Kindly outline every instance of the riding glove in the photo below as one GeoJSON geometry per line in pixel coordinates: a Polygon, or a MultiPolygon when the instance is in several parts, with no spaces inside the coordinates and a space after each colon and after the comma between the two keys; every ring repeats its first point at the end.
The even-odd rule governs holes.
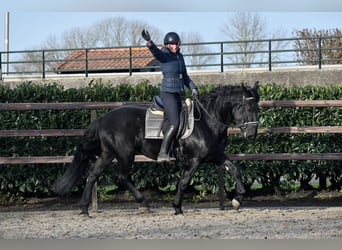
{"type": "Polygon", "coordinates": [[[150,35],[148,31],[144,29],[142,32],[142,36],[144,39],[145,40],[148,42],[151,41],[150,35]]]}
{"type": "Polygon", "coordinates": [[[192,97],[197,97],[198,93],[197,89],[193,88],[195,89],[192,89],[192,97]]]}

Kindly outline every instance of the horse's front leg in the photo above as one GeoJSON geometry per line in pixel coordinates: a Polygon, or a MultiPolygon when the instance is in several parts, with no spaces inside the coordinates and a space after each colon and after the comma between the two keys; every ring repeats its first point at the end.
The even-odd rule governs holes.
{"type": "Polygon", "coordinates": [[[175,215],[181,214],[183,213],[182,208],[182,203],[184,195],[184,192],[188,186],[189,182],[193,176],[198,167],[199,164],[194,162],[193,163],[189,165],[189,167],[185,169],[179,181],[177,191],[175,198],[173,202],[173,206],[175,210],[175,215]]]}
{"type": "Polygon", "coordinates": [[[244,196],[244,195],[246,192],[244,185],[242,182],[242,179],[240,169],[229,160],[227,156],[225,160],[223,163],[220,167],[228,171],[233,178],[235,178],[236,184],[236,194],[233,200],[232,201],[232,206],[237,210],[239,209],[242,203],[244,196]]]}
{"type": "Polygon", "coordinates": [[[84,215],[89,216],[89,210],[88,212],[90,202],[91,200],[92,191],[94,184],[98,179],[105,169],[111,162],[112,158],[103,157],[99,157],[96,161],[93,168],[89,174],[87,178],[85,187],[82,195],[81,202],[81,215],[84,215]]]}

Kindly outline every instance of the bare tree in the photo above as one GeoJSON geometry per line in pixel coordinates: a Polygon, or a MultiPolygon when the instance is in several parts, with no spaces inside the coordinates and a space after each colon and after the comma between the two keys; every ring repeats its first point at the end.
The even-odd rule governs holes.
{"type": "Polygon", "coordinates": [[[241,63],[241,67],[245,68],[249,68],[256,58],[256,54],[250,53],[248,52],[254,51],[261,50],[263,46],[260,42],[251,42],[265,37],[264,29],[265,25],[263,20],[259,14],[257,13],[241,12],[237,12],[230,17],[229,22],[223,24],[221,31],[231,41],[236,41],[229,44],[229,49],[230,55],[226,57],[233,63],[241,63]]]}
{"type": "Polygon", "coordinates": [[[63,32],[61,40],[62,41],[61,46],[61,47],[68,48],[81,48],[92,47],[96,46],[98,40],[96,36],[94,36],[93,30],[90,26],[90,28],[84,28],[76,27],[64,32],[63,32]]]}
{"type": "Polygon", "coordinates": [[[72,48],[93,47],[95,46],[96,42],[91,36],[87,29],[82,30],[79,28],[74,28],[70,30],[63,32],[60,39],[55,35],[51,35],[40,48],[34,48],[22,54],[20,61],[22,63],[17,63],[13,65],[14,70],[18,72],[22,72],[28,74],[33,74],[33,72],[42,72],[44,66],[46,71],[52,70],[54,65],[59,61],[66,57],[70,53],[72,48]],[[44,52],[38,52],[38,50],[44,50],[44,52]],[[45,64],[43,66],[43,56],[45,64]]]}
{"type": "Polygon", "coordinates": [[[198,43],[201,43],[203,39],[202,38],[200,34],[192,32],[189,33],[185,34],[186,33],[181,33],[182,42],[183,44],[185,40],[185,42],[189,44],[187,45],[182,46],[182,52],[185,56],[185,59],[188,65],[193,65],[192,69],[203,69],[203,65],[207,64],[209,62],[213,59],[213,55],[207,55],[211,52],[209,46],[204,45],[198,43]],[[187,56],[187,54],[191,55],[192,56],[187,56]]]}
{"type": "MultiPolygon", "coordinates": [[[[242,68],[250,68],[254,64],[259,65],[268,63],[265,59],[268,55],[268,41],[265,39],[274,39],[284,32],[280,29],[276,33],[272,33],[267,37],[268,34],[265,19],[258,13],[242,12],[238,12],[228,17],[228,22],[223,24],[220,31],[227,37],[229,41],[225,47],[225,51],[230,64],[236,65],[242,68]],[[259,40],[265,40],[263,41],[257,41],[259,40]]],[[[272,42],[272,49],[277,50],[278,48],[287,46],[287,42],[283,41],[272,42]]],[[[277,61],[280,56],[276,54],[272,54],[272,61],[277,61]]]]}
{"type": "Polygon", "coordinates": [[[128,28],[128,24],[126,20],[122,17],[116,17],[118,18],[111,17],[113,18],[108,18],[101,21],[96,24],[95,23],[95,28],[96,32],[95,33],[98,39],[99,43],[98,45],[101,46],[108,47],[116,45],[117,46],[124,46],[126,43],[127,45],[126,40],[127,38],[125,33],[128,28]]]}
{"type": "Polygon", "coordinates": [[[42,54],[33,49],[23,54],[21,58],[18,60],[16,61],[20,61],[12,65],[14,70],[17,72],[21,72],[23,74],[32,74],[35,72],[41,72],[43,67],[41,62],[42,54]]]}
{"type": "Polygon", "coordinates": [[[137,20],[128,20],[123,17],[111,17],[103,20],[95,24],[96,35],[98,39],[98,46],[108,47],[115,46],[137,46],[145,43],[141,36],[141,30],[145,29],[149,30],[152,36],[152,39],[158,42],[161,40],[156,39],[162,34],[160,30],[144,22],[137,20]]]}
{"type": "Polygon", "coordinates": [[[134,20],[130,22],[130,28],[127,30],[128,44],[133,45],[131,46],[141,45],[146,43],[146,41],[142,39],[141,33],[143,29],[148,29],[151,35],[151,39],[153,39],[156,44],[161,44],[162,40],[163,34],[160,30],[144,22],[138,21],[139,20],[134,20]]]}
{"type": "Polygon", "coordinates": [[[294,47],[297,49],[296,56],[298,62],[302,65],[317,65],[321,57],[321,59],[323,64],[342,64],[342,53],[341,49],[342,43],[342,34],[341,30],[337,29],[323,30],[308,30],[310,29],[296,30],[295,35],[300,39],[295,41],[294,47]],[[321,50],[318,49],[321,48],[321,50]]]}
{"type": "MultiPolygon", "coordinates": [[[[141,36],[141,31],[144,29],[148,29],[156,43],[160,43],[162,35],[161,31],[159,29],[138,20],[128,20],[122,17],[115,17],[102,20],[88,27],[83,28],[77,27],[64,31],[59,38],[55,35],[50,36],[40,47],[45,50],[47,50],[44,55],[47,62],[44,66],[46,70],[53,70],[53,65],[58,61],[66,57],[71,52],[70,49],[85,48],[125,46],[137,46],[145,44],[145,42],[141,36]]],[[[43,66],[42,63],[42,53],[27,52],[22,55],[20,61],[36,61],[33,63],[18,63],[13,67],[15,71],[20,72],[41,72],[43,66]]]]}
{"type": "MultiPolygon", "coordinates": [[[[146,29],[150,32],[152,40],[158,45],[162,44],[164,34],[157,28],[144,22],[137,20],[129,20],[122,17],[110,17],[97,22],[94,25],[83,28],[77,27],[64,31],[59,38],[55,35],[50,36],[41,47],[46,51],[44,55],[46,60],[45,69],[53,71],[53,66],[59,61],[66,57],[70,53],[72,49],[82,48],[107,47],[140,46],[145,45],[146,41],[141,37],[141,30],[146,29]]],[[[185,57],[191,65],[197,65],[193,68],[199,69],[202,68],[202,65],[211,60],[210,56],[201,54],[210,53],[209,48],[198,44],[202,39],[200,35],[195,33],[181,34],[182,40],[188,43],[196,43],[191,45],[183,47],[183,53],[194,54],[198,55],[185,57]]],[[[36,61],[36,63],[24,63],[16,65],[15,70],[18,72],[41,72],[42,68],[42,54],[29,52],[22,55],[22,61],[36,61]]]]}

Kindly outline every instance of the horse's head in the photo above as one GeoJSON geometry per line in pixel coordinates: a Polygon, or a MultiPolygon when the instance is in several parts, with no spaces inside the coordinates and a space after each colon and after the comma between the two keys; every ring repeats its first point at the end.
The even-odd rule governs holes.
{"type": "Polygon", "coordinates": [[[233,105],[232,113],[234,117],[234,121],[241,131],[241,137],[249,139],[253,139],[257,136],[258,120],[258,104],[259,100],[258,87],[258,82],[256,82],[252,88],[248,88],[241,84],[242,90],[242,95],[240,98],[236,98],[237,101],[233,105]]]}

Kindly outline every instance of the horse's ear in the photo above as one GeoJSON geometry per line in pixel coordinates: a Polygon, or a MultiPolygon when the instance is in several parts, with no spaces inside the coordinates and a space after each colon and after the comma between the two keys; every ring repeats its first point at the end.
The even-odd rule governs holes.
{"type": "Polygon", "coordinates": [[[254,91],[254,96],[259,103],[260,98],[258,90],[259,86],[259,81],[256,81],[254,84],[254,85],[252,89],[253,93],[254,91]]]}
{"type": "Polygon", "coordinates": [[[244,92],[246,91],[245,83],[242,81],[241,83],[241,87],[244,92]]]}
{"type": "Polygon", "coordinates": [[[259,86],[259,81],[256,81],[254,84],[253,89],[258,90],[259,86]]]}

